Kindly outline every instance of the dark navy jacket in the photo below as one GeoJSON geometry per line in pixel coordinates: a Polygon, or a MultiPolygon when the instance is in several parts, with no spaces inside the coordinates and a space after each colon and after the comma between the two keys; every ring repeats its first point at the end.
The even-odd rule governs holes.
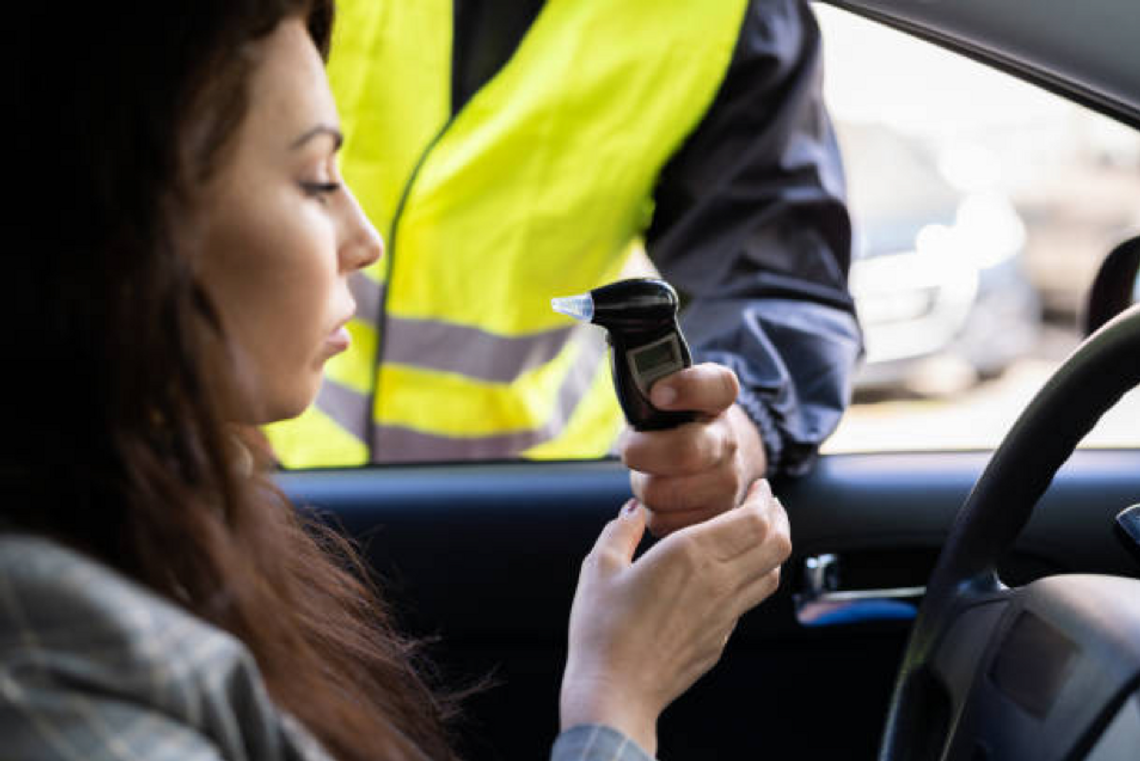
{"type": "MultiPolygon", "coordinates": [[[[684,305],[683,326],[697,361],[716,361],[735,370],[743,389],[738,401],[757,425],[767,448],[770,473],[801,474],[807,470],[821,441],[832,432],[848,402],[853,371],[862,348],[847,281],[851,252],[851,226],[844,200],[844,179],[836,140],[822,102],[820,31],[806,3],[799,0],[752,0],[743,24],[730,67],[709,112],[661,174],[655,193],[655,212],[646,236],[646,249],[657,268],[681,293],[684,305]]],[[[509,58],[543,5],[541,0],[455,0],[452,108],[458,110],[509,58]]]]}

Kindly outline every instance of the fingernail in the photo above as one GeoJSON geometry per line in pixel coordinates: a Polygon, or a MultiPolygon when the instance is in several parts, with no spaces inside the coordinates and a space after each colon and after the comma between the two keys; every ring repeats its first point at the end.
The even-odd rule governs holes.
{"type": "Polygon", "coordinates": [[[759,487],[762,493],[766,496],[773,496],[770,484],[766,478],[760,478],[759,481],[759,487]]]}
{"type": "Polygon", "coordinates": [[[637,501],[635,498],[631,498],[622,506],[621,514],[627,517],[632,516],[636,513],[639,506],[637,501]]]}
{"type": "Polygon", "coordinates": [[[659,383],[652,388],[651,395],[651,399],[654,405],[660,407],[664,407],[670,405],[677,397],[677,391],[670,385],[659,383]]]}

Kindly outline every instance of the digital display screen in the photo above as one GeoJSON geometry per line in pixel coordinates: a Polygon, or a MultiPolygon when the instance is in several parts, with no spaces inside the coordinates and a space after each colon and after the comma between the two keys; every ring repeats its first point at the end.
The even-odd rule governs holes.
{"type": "Polygon", "coordinates": [[[678,361],[674,341],[668,340],[636,351],[633,356],[634,365],[639,374],[647,374],[658,368],[676,365],[678,361]]]}

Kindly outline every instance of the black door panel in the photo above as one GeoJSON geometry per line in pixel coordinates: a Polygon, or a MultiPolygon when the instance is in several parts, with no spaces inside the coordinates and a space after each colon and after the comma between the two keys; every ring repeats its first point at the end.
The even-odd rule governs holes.
{"type": "MultiPolygon", "coordinates": [[[[469,699],[460,743],[471,759],[544,758],[557,731],[557,700],[569,610],[580,563],[603,525],[629,496],[628,476],[620,463],[612,462],[473,464],[286,473],[278,481],[297,504],[319,509],[361,541],[389,596],[410,631],[441,638],[430,649],[446,679],[457,685],[488,675],[495,684],[469,699]]],[[[794,554],[785,569],[780,593],[743,619],[720,664],[663,715],[660,727],[660,754],[665,758],[771,757],[773,753],[794,751],[801,758],[873,758],[907,628],[906,621],[876,621],[807,629],[795,620],[793,596],[801,584],[804,557],[831,552],[844,559],[853,586],[905,583],[924,579],[957,510],[988,459],[984,453],[925,454],[828,456],[808,479],[775,486],[791,517],[794,554]]],[[[1054,570],[1136,574],[1139,568],[1112,536],[1112,517],[1124,506],[1140,501],[1140,453],[1127,451],[1079,451],[1059,473],[1008,564],[1008,577],[1017,583],[1054,570]]]]}

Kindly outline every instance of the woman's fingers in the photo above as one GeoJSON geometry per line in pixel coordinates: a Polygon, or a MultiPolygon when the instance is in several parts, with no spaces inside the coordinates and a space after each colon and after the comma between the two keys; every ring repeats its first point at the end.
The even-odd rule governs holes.
{"type": "Polygon", "coordinates": [[[773,594],[778,588],[781,576],[779,565],[764,575],[753,577],[741,591],[736,600],[738,607],[737,618],[757,606],[773,594]]]}
{"type": "Polygon", "coordinates": [[[733,540],[737,547],[751,540],[755,546],[745,548],[735,556],[739,571],[745,578],[767,573],[779,567],[790,555],[792,548],[789,523],[786,512],[780,502],[768,492],[768,496],[760,495],[749,499],[738,511],[746,516],[733,540]]]}
{"type": "MultiPolygon", "coordinates": [[[[705,576],[706,594],[716,594],[731,604],[732,615],[734,619],[770,595],[778,587],[779,567],[791,553],[790,531],[786,513],[765,480],[758,480],[750,489],[742,506],[685,529],[676,535],[675,543],[685,542],[686,546],[677,551],[691,554],[687,562],[705,576]]],[[[668,540],[657,546],[668,552],[668,540]]]]}
{"type": "Polygon", "coordinates": [[[707,543],[713,556],[722,561],[730,560],[744,554],[754,556],[778,558],[777,562],[781,562],[790,550],[786,515],[774,496],[766,479],[759,479],[751,485],[744,501],[740,508],[725,512],[700,525],[691,528],[694,534],[707,543]]]}
{"type": "Polygon", "coordinates": [[[615,571],[629,566],[645,531],[645,511],[636,500],[632,499],[627,501],[616,518],[608,522],[597,539],[593,549],[587,559],[599,564],[602,571],[615,571]]]}
{"type": "Polygon", "coordinates": [[[562,718],[565,726],[582,721],[610,723],[638,739],[649,749],[655,742],[655,720],[664,708],[718,661],[739,616],[769,596],[779,584],[779,566],[790,550],[786,515],[765,481],[759,481],[751,486],[742,506],[672,534],[635,561],[633,556],[646,528],[647,511],[633,499],[604,529],[583,566],[571,614],[568,659],[562,689],[562,718]]]}

